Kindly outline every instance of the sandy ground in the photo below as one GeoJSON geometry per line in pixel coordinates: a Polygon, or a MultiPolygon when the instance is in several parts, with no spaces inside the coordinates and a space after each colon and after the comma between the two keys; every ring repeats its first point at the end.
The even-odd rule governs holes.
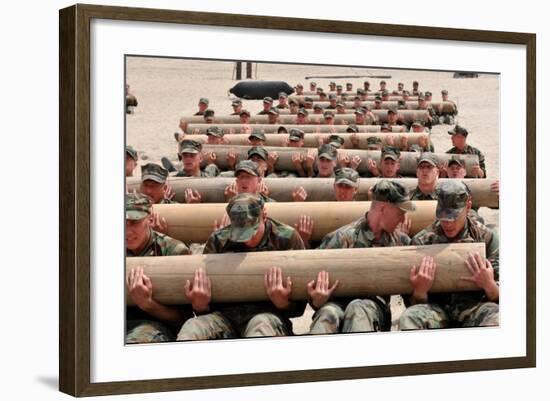
{"type": "MultiPolygon", "coordinates": [[[[158,160],[163,156],[173,156],[175,152],[173,133],[179,131],[178,124],[180,117],[196,113],[199,97],[207,97],[210,101],[210,108],[214,109],[219,116],[232,113],[231,103],[232,95],[227,91],[238,82],[234,80],[234,62],[147,58],[132,57],[127,59],[127,81],[133,94],[137,97],[139,104],[134,114],[127,116],[127,142],[140,152],[142,159],[158,160]]],[[[280,80],[288,82],[292,86],[301,83],[307,88],[309,81],[303,77],[317,75],[347,75],[358,78],[332,79],[312,79],[328,91],[328,83],[333,80],[340,84],[352,82],[355,88],[362,87],[363,81],[368,79],[371,83],[371,88],[377,90],[380,79],[362,77],[374,75],[391,75],[392,79],[385,79],[390,90],[396,89],[398,82],[405,82],[405,89],[411,89],[413,80],[418,80],[422,91],[430,90],[434,95],[434,100],[439,100],[442,88],[449,90],[449,98],[457,103],[459,112],[457,121],[469,130],[468,143],[485,153],[488,178],[499,178],[499,75],[482,74],[477,79],[452,79],[453,72],[441,72],[341,67],[303,66],[278,64],[254,64],[254,78],[264,80],[280,80]]],[[[432,140],[437,152],[443,152],[452,147],[447,125],[437,125],[432,130],[432,140]]],[[[303,317],[294,319],[294,329],[297,334],[307,333],[313,311],[309,307],[303,317]]],[[[481,208],[480,213],[488,223],[499,226],[499,211],[481,208]]],[[[262,108],[262,100],[243,100],[244,108],[255,114],[262,108]]],[[[403,310],[400,297],[392,297],[392,314],[395,321],[403,310]]]]}

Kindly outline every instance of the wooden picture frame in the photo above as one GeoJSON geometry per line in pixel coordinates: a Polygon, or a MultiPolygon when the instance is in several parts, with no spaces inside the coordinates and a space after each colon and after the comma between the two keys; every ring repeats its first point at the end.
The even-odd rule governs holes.
{"type": "Polygon", "coordinates": [[[536,223],[536,163],[535,159],[536,139],[536,38],[534,34],[351,22],[273,17],[85,5],[76,5],[59,11],[60,39],[60,116],[60,174],[59,178],[60,268],[59,387],[62,392],[75,396],[87,396],[274,384],[383,377],[531,367],[536,365],[536,223]],[[90,23],[92,19],[100,19],[213,26],[338,33],[403,38],[429,39],[521,45],[526,47],[526,111],[527,154],[526,171],[527,192],[526,247],[526,355],[518,357],[376,366],[287,371],[169,379],[92,383],[90,379],[91,348],[90,317],[90,201],[90,23]]]}

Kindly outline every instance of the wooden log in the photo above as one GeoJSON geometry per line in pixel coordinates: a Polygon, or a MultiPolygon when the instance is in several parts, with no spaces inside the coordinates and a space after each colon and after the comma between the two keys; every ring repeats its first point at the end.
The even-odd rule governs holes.
{"type": "MultiPolygon", "coordinates": [[[[400,110],[400,114],[405,122],[412,122],[416,120],[427,121],[428,113],[426,110],[400,110]]],[[[212,125],[227,123],[240,123],[240,117],[235,115],[227,115],[225,116],[215,116],[212,125]]],[[[204,116],[185,116],[180,119],[180,127],[186,124],[199,123],[204,123],[204,116]]],[[[355,122],[355,114],[340,114],[334,121],[341,125],[347,124],[351,124],[355,122]]],[[[296,116],[292,115],[280,115],[277,125],[290,124],[295,124],[296,116]]],[[[267,115],[253,115],[250,119],[251,124],[257,123],[264,124],[268,124],[268,119],[267,115]]],[[[309,114],[308,118],[311,124],[324,124],[324,117],[320,115],[309,114]]],[[[375,114],[381,123],[387,122],[387,110],[371,110],[375,114]]]]}
{"type": "MultiPolygon", "coordinates": [[[[183,132],[187,134],[206,134],[207,129],[215,125],[226,134],[250,133],[254,129],[258,129],[263,130],[265,134],[278,133],[279,127],[284,127],[288,131],[293,128],[302,130],[306,133],[345,133],[347,129],[347,125],[327,125],[323,124],[319,125],[313,124],[306,125],[288,124],[225,124],[206,124],[202,123],[198,124],[186,124],[183,132]]],[[[357,125],[359,133],[380,132],[382,127],[379,125],[357,125]]],[[[406,126],[392,126],[392,132],[406,132],[406,126]]]]}
{"type": "MultiPolygon", "coordinates": [[[[270,202],[265,205],[268,216],[292,226],[298,222],[301,215],[310,215],[315,222],[311,240],[320,240],[327,234],[362,217],[370,206],[370,202],[355,202],[338,203],[338,208],[334,202],[270,202]]],[[[204,204],[159,204],[153,206],[153,211],[165,218],[168,225],[167,235],[187,243],[205,243],[213,230],[213,224],[215,220],[220,221],[225,212],[226,203],[214,203],[204,204]]],[[[411,233],[415,234],[432,223],[435,219],[436,201],[416,201],[417,211],[408,213],[412,221],[411,233]]]]}
{"type": "MultiPolygon", "coordinates": [[[[316,94],[305,94],[305,91],[303,95],[293,95],[288,97],[288,101],[293,100],[304,103],[305,97],[309,97],[315,102],[320,101],[320,96],[316,94]]],[[[388,99],[390,101],[397,101],[403,99],[402,95],[390,95],[388,99]]],[[[347,100],[352,100],[358,94],[355,92],[347,92],[346,95],[347,100]]],[[[369,94],[367,97],[367,101],[374,101],[376,96],[375,94],[369,94]]],[[[418,101],[418,96],[409,96],[409,101],[418,101]]],[[[337,95],[337,99],[340,100],[342,99],[342,95],[337,95]]],[[[328,96],[330,93],[336,94],[336,92],[326,92],[328,96]]]]}
{"type": "MultiPolygon", "coordinates": [[[[439,106],[442,105],[443,106],[442,113],[455,113],[456,111],[455,107],[453,103],[448,101],[446,102],[427,102],[428,105],[432,105],[437,112],[439,106]]],[[[381,103],[381,109],[385,110],[392,109],[397,110],[398,106],[398,101],[386,101],[381,103]]],[[[353,114],[355,110],[354,102],[347,101],[343,103],[345,104],[346,114],[353,114]]],[[[407,108],[403,110],[418,110],[418,101],[407,101],[406,104],[407,108]]],[[[375,107],[375,101],[363,101],[361,106],[365,106],[371,108],[371,109],[375,107]]],[[[322,102],[316,102],[313,104],[321,106],[323,108],[328,107],[331,103],[324,101],[322,102]]],[[[279,112],[281,114],[291,114],[289,109],[280,109],[279,112]]],[[[336,119],[338,116],[336,114],[336,119]]]]}
{"type": "MultiPolygon", "coordinates": [[[[263,181],[269,189],[269,197],[279,202],[293,202],[291,193],[294,188],[301,186],[306,190],[307,194],[306,202],[326,202],[335,201],[334,188],[334,178],[264,178],[263,181]]],[[[236,179],[232,177],[200,178],[178,177],[169,177],[168,182],[175,192],[175,200],[181,203],[185,202],[184,191],[189,188],[196,190],[201,194],[202,203],[225,203],[224,189],[236,179]]],[[[497,180],[487,179],[462,179],[471,188],[473,207],[484,207],[499,208],[499,198],[497,194],[491,191],[491,185],[497,180]]],[[[360,178],[359,187],[355,201],[366,201],[369,189],[382,179],[379,178],[360,178]]],[[[419,180],[415,178],[391,179],[401,183],[411,191],[415,189],[419,180]]],[[[140,178],[130,177],[127,180],[129,191],[139,190],[140,178]]],[[[443,178],[439,182],[451,179],[443,178]]]]}
{"type": "MultiPolygon", "coordinates": [[[[388,145],[388,139],[393,138],[395,144],[400,143],[401,137],[406,137],[409,145],[414,144],[418,144],[421,136],[426,136],[429,134],[409,133],[358,133],[359,145],[358,149],[368,149],[367,139],[371,137],[376,137],[380,139],[384,145],[388,145]]],[[[222,145],[231,145],[250,146],[248,140],[249,134],[229,134],[223,138],[229,142],[222,145]]],[[[319,138],[331,135],[328,133],[308,133],[304,135],[304,147],[311,148],[319,148],[319,138]]],[[[282,133],[280,134],[266,134],[266,139],[265,146],[283,146],[290,135],[282,133]]],[[[347,148],[353,148],[350,138],[352,134],[348,133],[339,133],[337,134],[345,140],[344,146],[347,148]]],[[[193,135],[192,139],[207,145],[208,138],[207,135],[193,135]]]]}
{"type": "MultiPolygon", "coordinates": [[[[227,145],[203,145],[203,155],[206,160],[206,154],[211,152],[216,153],[218,166],[222,169],[228,169],[226,157],[228,152],[235,152],[238,156],[238,160],[242,160],[247,159],[247,153],[251,146],[227,145]]],[[[264,147],[269,152],[277,152],[279,156],[275,166],[275,170],[286,171],[296,171],[292,161],[292,155],[297,152],[305,154],[309,151],[316,153],[318,149],[306,148],[272,147],[264,147]]],[[[356,170],[361,173],[367,173],[367,161],[372,159],[379,163],[381,154],[381,151],[372,151],[357,149],[338,149],[338,155],[347,155],[351,158],[356,155],[363,159],[356,170]]],[[[417,152],[401,152],[400,168],[399,173],[404,176],[416,176],[416,171],[417,159],[419,155],[417,152]]],[[[466,165],[467,177],[474,177],[472,170],[473,166],[480,163],[478,155],[460,155],[464,158],[466,165]]],[[[445,153],[435,153],[434,155],[440,163],[451,160],[452,155],[445,153]]]]}
{"type": "MultiPolygon", "coordinates": [[[[331,283],[338,279],[340,283],[335,292],[333,297],[363,297],[369,295],[411,294],[412,290],[409,281],[409,273],[411,266],[419,264],[424,256],[432,256],[437,264],[437,271],[431,292],[451,292],[480,290],[475,285],[459,278],[470,275],[464,264],[468,254],[476,251],[485,258],[485,243],[457,243],[422,246],[359,248],[345,249],[282,251],[197,255],[158,257],[126,257],[126,270],[136,267],[142,266],[146,275],[151,278],[155,300],[165,305],[190,303],[183,291],[186,280],[193,280],[193,273],[198,268],[204,268],[212,282],[212,302],[251,302],[268,300],[264,287],[264,274],[273,266],[281,267],[285,277],[289,276],[292,280],[291,300],[307,300],[307,282],[316,279],[318,272],[324,270],[329,271],[331,283]]],[[[127,296],[127,304],[132,304],[131,299],[127,296]]]]}

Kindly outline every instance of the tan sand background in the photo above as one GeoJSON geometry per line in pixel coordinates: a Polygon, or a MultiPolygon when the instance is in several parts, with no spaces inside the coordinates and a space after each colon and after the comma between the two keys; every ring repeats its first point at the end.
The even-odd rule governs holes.
{"type": "MultiPolygon", "coordinates": [[[[174,158],[176,149],[173,133],[180,132],[178,125],[180,117],[196,113],[199,97],[207,97],[210,101],[210,108],[214,109],[217,115],[226,115],[232,113],[231,102],[233,96],[227,91],[238,82],[234,80],[234,62],[228,62],[142,57],[128,57],[126,74],[131,93],[139,100],[134,114],[127,115],[126,142],[138,151],[142,160],[158,160],[163,156],[174,158]]],[[[365,79],[370,81],[372,90],[377,90],[380,79],[364,77],[376,75],[391,75],[391,79],[385,79],[389,91],[397,88],[397,82],[403,82],[406,89],[411,89],[413,80],[419,81],[421,91],[432,91],[434,101],[439,101],[442,88],[449,90],[449,98],[457,103],[459,113],[456,120],[469,130],[468,143],[485,153],[488,178],[499,178],[500,131],[499,122],[499,76],[494,74],[480,74],[478,78],[468,79],[453,79],[453,72],[449,72],[343,67],[328,67],[312,65],[265,64],[253,64],[254,79],[285,81],[293,86],[301,82],[307,90],[311,80],[327,91],[331,80],[343,85],[347,82],[353,83],[354,90],[362,86],[365,79]],[[320,76],[325,75],[349,75],[351,78],[318,78],[306,80],[305,76],[320,76]]],[[[447,125],[435,125],[431,136],[436,152],[443,152],[452,147],[447,125]]],[[[307,333],[313,311],[308,307],[303,317],[294,319],[294,329],[297,334],[307,333]]],[[[488,223],[499,227],[499,211],[481,208],[480,213],[488,223]]],[[[255,114],[262,109],[262,100],[243,100],[244,108],[255,114]]],[[[395,323],[403,309],[400,297],[392,297],[392,316],[395,323]]]]}

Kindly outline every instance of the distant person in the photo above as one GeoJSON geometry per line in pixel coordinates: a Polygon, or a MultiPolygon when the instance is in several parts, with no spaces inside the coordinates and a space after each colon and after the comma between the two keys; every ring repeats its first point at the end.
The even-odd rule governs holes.
{"type": "Polygon", "coordinates": [[[198,108],[200,109],[193,115],[197,116],[206,114],[205,113],[205,112],[209,105],[209,99],[203,97],[199,99],[198,108]]]}

